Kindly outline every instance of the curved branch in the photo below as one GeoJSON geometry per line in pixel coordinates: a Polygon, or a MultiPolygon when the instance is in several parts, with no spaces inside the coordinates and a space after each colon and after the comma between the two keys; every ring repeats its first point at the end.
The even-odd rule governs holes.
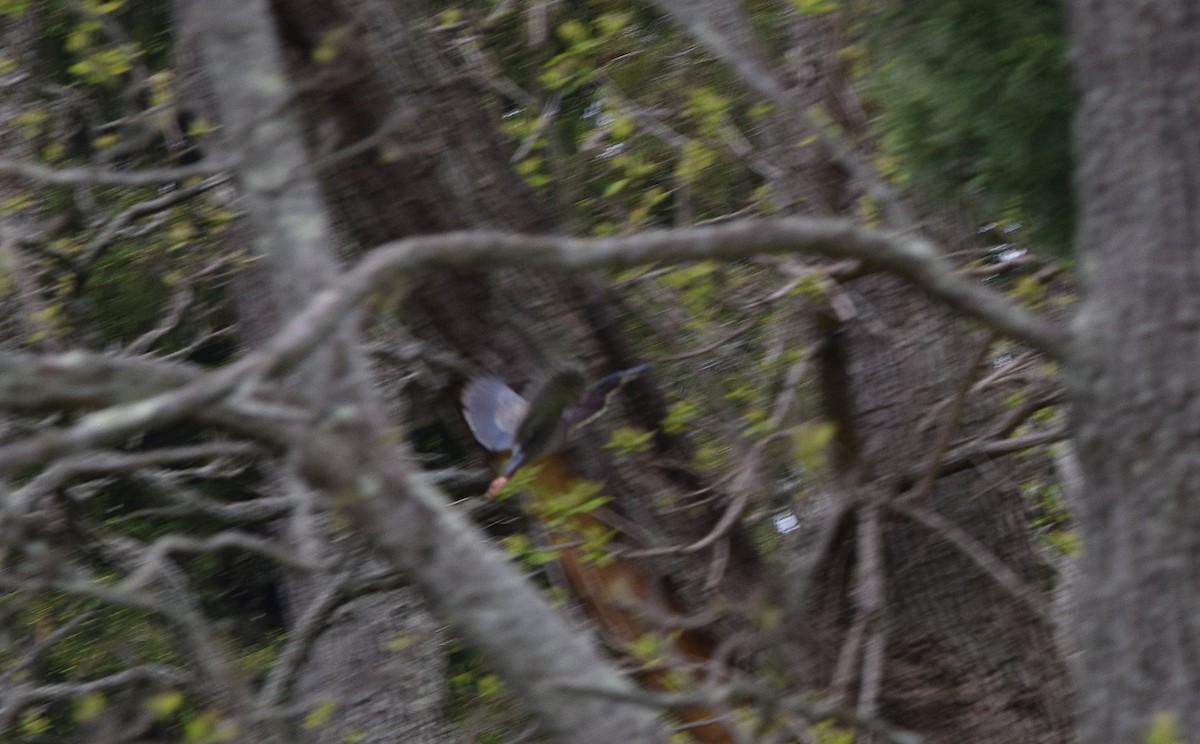
{"type": "Polygon", "coordinates": [[[735,260],[765,254],[806,253],[837,259],[856,259],[873,268],[889,271],[905,278],[942,303],[1061,361],[1066,355],[1067,337],[1060,328],[1016,305],[998,293],[960,275],[931,243],[915,235],[864,228],[850,219],[789,217],[763,220],[743,220],[701,227],[648,231],[628,236],[592,239],[524,235],[485,231],[450,233],[388,243],[369,254],[357,268],[345,275],[339,284],[361,296],[395,279],[400,272],[437,267],[486,267],[515,266],[563,270],[621,268],[657,261],[735,260]]]}
{"type": "Polygon", "coordinates": [[[767,220],[746,220],[695,228],[649,231],[630,236],[593,239],[474,231],[420,237],[384,244],[319,294],[264,349],[222,369],[202,375],[187,386],[151,398],[89,415],[70,429],[51,432],[28,441],[0,449],[0,469],[15,470],[41,464],[58,455],[101,443],[138,429],[169,422],[229,396],[240,383],[283,372],[301,361],[336,330],[341,321],[370,297],[393,286],[406,273],[427,268],[520,266],[564,270],[618,268],[658,261],[733,260],[766,253],[806,252],[833,258],[851,258],[903,276],[943,303],[1030,345],[1056,360],[1065,358],[1068,338],[1063,331],[983,286],[961,277],[930,243],[918,237],[869,229],[843,219],[793,217],[767,220]]]}
{"type": "Polygon", "coordinates": [[[916,506],[893,501],[884,506],[888,511],[906,518],[930,530],[955,547],[978,568],[1046,625],[1052,627],[1053,621],[1046,605],[1034,588],[1030,586],[994,553],[951,520],[935,512],[916,506]]]}
{"type": "Polygon", "coordinates": [[[130,187],[153,186],[200,176],[210,176],[229,169],[235,164],[230,161],[215,161],[207,160],[191,165],[176,167],[124,171],[94,167],[51,168],[40,164],[0,158],[0,174],[18,177],[28,181],[49,185],[64,186],[115,186],[130,187]]]}

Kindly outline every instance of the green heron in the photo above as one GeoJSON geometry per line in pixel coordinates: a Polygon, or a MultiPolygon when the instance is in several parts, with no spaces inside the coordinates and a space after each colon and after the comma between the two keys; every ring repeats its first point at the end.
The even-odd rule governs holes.
{"type": "Polygon", "coordinates": [[[584,376],[576,368],[557,371],[529,402],[497,378],[489,376],[475,378],[463,389],[462,400],[465,417],[475,437],[484,447],[493,452],[509,452],[510,456],[499,476],[492,481],[486,493],[491,499],[504,487],[519,468],[562,447],[570,433],[590,422],[603,411],[611,395],[630,379],[645,372],[650,365],[643,365],[606,375],[584,393],[584,376]]]}

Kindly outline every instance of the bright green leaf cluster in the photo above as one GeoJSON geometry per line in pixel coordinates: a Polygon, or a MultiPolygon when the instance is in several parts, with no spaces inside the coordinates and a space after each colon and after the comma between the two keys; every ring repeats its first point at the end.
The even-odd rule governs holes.
{"type": "Polygon", "coordinates": [[[618,428],[613,432],[609,442],[604,447],[615,450],[622,454],[631,454],[648,451],[651,447],[655,435],[654,431],[647,431],[636,427],[624,426],[618,428]]]}

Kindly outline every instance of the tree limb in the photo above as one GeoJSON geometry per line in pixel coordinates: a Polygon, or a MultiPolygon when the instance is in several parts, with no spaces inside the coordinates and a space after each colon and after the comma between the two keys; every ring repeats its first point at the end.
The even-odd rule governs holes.
{"type": "Polygon", "coordinates": [[[884,505],[887,510],[904,517],[928,529],[955,547],[977,567],[1016,600],[1027,608],[1042,622],[1052,627],[1053,623],[1045,603],[1033,589],[988,548],[949,519],[933,511],[909,504],[894,501],[884,505]]]}
{"type": "Polygon", "coordinates": [[[644,706],[667,709],[712,708],[731,705],[752,704],[768,708],[780,708],[792,711],[813,723],[830,720],[876,734],[892,744],[921,744],[925,740],[919,734],[898,727],[877,716],[864,716],[847,707],[797,696],[780,697],[774,693],[752,685],[734,683],[726,686],[679,693],[658,693],[601,688],[592,688],[572,685],[564,689],[579,694],[590,694],[630,701],[644,706]]]}
{"type": "Polygon", "coordinates": [[[563,270],[612,269],[659,261],[736,260],[762,254],[809,253],[836,259],[858,259],[868,265],[900,275],[946,305],[1030,345],[1056,360],[1066,356],[1066,336],[1063,330],[1021,308],[994,291],[960,276],[929,242],[913,235],[868,229],[848,219],[791,217],[765,220],[746,220],[702,227],[648,231],[629,236],[592,239],[520,235],[486,231],[451,233],[393,242],[376,249],[338,283],[355,295],[369,294],[373,285],[381,288],[404,272],[433,267],[484,267],[515,266],[563,270]]]}
{"type": "Polygon", "coordinates": [[[115,186],[132,187],[153,186],[200,176],[210,176],[232,167],[233,163],[222,161],[204,161],[192,165],[169,168],[121,171],[94,167],[81,167],[56,169],[37,164],[8,159],[0,159],[0,175],[14,176],[30,181],[47,185],[64,186],[115,186]]]}
{"type": "Polygon", "coordinates": [[[238,384],[281,372],[302,361],[369,297],[392,286],[408,272],[435,267],[467,267],[516,265],[565,270],[624,267],[650,262],[745,258],[762,253],[809,252],[833,258],[854,258],[904,276],[942,302],[1042,351],[1051,358],[1062,359],[1066,353],[1066,333],[988,289],[959,276],[931,244],[921,238],[863,228],[850,220],[794,217],[769,220],[748,220],[696,228],[649,231],[631,236],[593,239],[525,235],[487,231],[456,232],[386,243],[320,293],[263,350],[226,367],[204,375],[186,387],[89,416],[70,429],[51,431],[27,441],[0,449],[0,470],[12,471],[35,466],[61,454],[93,446],[149,426],[166,423],[228,396],[238,384]]]}
{"type": "Polygon", "coordinates": [[[20,684],[9,687],[0,700],[0,726],[6,726],[22,708],[35,704],[67,699],[92,693],[110,691],[141,682],[151,682],[161,687],[177,686],[187,681],[190,675],[181,670],[162,665],[147,664],[127,668],[101,678],[77,682],[67,682],[37,686],[20,684]]]}

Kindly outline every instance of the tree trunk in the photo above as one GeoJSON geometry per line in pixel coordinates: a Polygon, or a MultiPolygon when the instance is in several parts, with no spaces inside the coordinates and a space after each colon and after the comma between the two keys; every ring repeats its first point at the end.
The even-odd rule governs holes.
{"type": "MultiPolygon", "coordinates": [[[[486,111],[479,109],[472,90],[456,82],[434,48],[386,3],[370,1],[346,4],[295,2],[276,4],[276,17],[294,64],[296,84],[310,83],[304,96],[312,130],[328,138],[316,143],[317,167],[325,170],[324,190],[341,206],[342,228],[366,246],[410,234],[498,224],[517,229],[545,228],[544,216],[508,167],[486,111]],[[309,66],[315,47],[340,32],[353,35],[331,64],[309,66]],[[381,134],[387,141],[359,156],[344,157],[335,150],[381,134]],[[379,157],[389,146],[401,153],[398,164],[379,157]]],[[[411,569],[413,559],[422,563],[415,575],[435,604],[490,659],[552,732],[579,741],[656,740],[655,713],[636,704],[563,690],[564,683],[620,689],[623,683],[597,655],[589,635],[569,630],[527,586],[513,586],[513,571],[460,522],[411,488],[410,501],[381,512],[374,502],[347,507],[383,553],[411,569]],[[471,570],[470,581],[452,573],[471,570]],[[480,571],[478,561],[498,564],[480,571]]],[[[410,323],[425,339],[483,366],[504,353],[531,378],[544,367],[540,344],[525,335],[563,323],[523,324],[524,312],[515,319],[509,307],[544,303],[543,315],[553,311],[560,288],[546,281],[533,286],[552,291],[506,298],[492,291],[496,278],[473,272],[432,272],[415,278],[405,305],[410,323]]],[[[289,276],[307,264],[309,276],[279,290],[283,307],[329,272],[327,265],[313,267],[302,254],[289,266],[287,255],[313,237],[311,221],[320,218],[321,205],[283,214],[310,185],[301,179],[304,168],[292,157],[290,179],[256,194],[260,213],[276,217],[275,230],[287,235],[275,236],[274,274],[289,276]]],[[[346,662],[363,664],[371,654],[362,649],[336,657],[320,656],[336,670],[326,676],[355,701],[370,697],[370,676],[346,676],[346,662]]],[[[231,129],[271,138],[241,156],[248,167],[256,166],[263,152],[281,148],[279,126],[255,127],[258,119],[242,110],[231,129]]],[[[218,87],[219,101],[236,107],[243,88],[229,53],[219,66],[210,54],[210,65],[234,80],[218,87]]],[[[370,628],[376,618],[358,618],[343,631],[379,645],[370,628]]],[[[252,170],[245,183],[251,192],[283,171],[252,170]]],[[[355,456],[374,466],[384,457],[367,438],[355,456]]],[[[353,363],[340,362],[347,375],[326,374],[327,384],[338,386],[357,379],[353,363]]],[[[389,485],[400,485],[398,467],[389,466],[389,485]]],[[[256,68],[243,58],[243,72],[256,68]]],[[[336,651],[336,639],[322,646],[336,651]]]]}
{"type": "Polygon", "coordinates": [[[1073,385],[1078,450],[1085,477],[1079,518],[1084,550],[1077,622],[1082,653],[1080,689],[1081,740],[1091,743],[1143,741],[1151,727],[1163,734],[1175,726],[1182,740],[1194,740],[1200,727],[1200,457],[1196,450],[1200,437],[1200,255],[1200,8],[1190,0],[1130,3],[1117,0],[1077,0],[1072,3],[1073,56],[1080,99],[1075,121],[1079,218],[1076,243],[1081,254],[1087,294],[1076,320],[1073,385]]]}
{"type": "MultiPolygon", "coordinates": [[[[319,145],[328,152],[388,131],[382,146],[393,148],[397,159],[383,159],[376,148],[322,168],[323,185],[335,205],[341,226],[362,249],[403,237],[468,228],[502,228],[525,232],[552,232],[555,222],[509,164],[510,152],[500,136],[498,113],[479,103],[489,99],[448,63],[442,52],[412,19],[423,17],[420,2],[276,0],[275,6],[296,81],[314,81],[336,68],[332,83],[311,85],[307,94],[309,129],[325,138],[319,145]],[[330,66],[313,63],[313,50],[334,30],[357,22],[355,43],[345,45],[330,66]]],[[[589,369],[608,372],[641,362],[633,356],[609,308],[611,297],[594,278],[509,269],[490,271],[429,271],[413,277],[400,305],[405,328],[431,352],[448,352],[464,364],[458,376],[484,371],[501,376],[518,389],[540,381],[554,365],[583,362],[589,369]]],[[[650,534],[669,532],[645,505],[665,489],[689,492],[699,487],[699,478],[684,466],[668,471],[647,466],[634,478],[623,479],[603,448],[584,444],[569,454],[574,473],[615,486],[606,493],[650,534]]],[[[413,402],[411,429],[434,424],[442,441],[447,433],[469,436],[459,414],[456,385],[463,381],[451,375],[435,381],[442,386],[413,402]]],[[[630,383],[628,394],[638,399],[637,421],[648,429],[657,429],[667,409],[647,375],[630,383]]],[[[687,461],[678,437],[660,436],[658,454],[687,461]]],[[[702,536],[716,520],[692,519],[686,528],[702,536]]],[[[703,558],[691,561],[700,577],[708,569],[703,558]]]]}
{"type": "MultiPolygon", "coordinates": [[[[857,280],[847,288],[856,315],[832,327],[824,342],[841,345],[844,399],[831,401],[831,417],[858,434],[836,480],[857,514],[856,528],[840,532],[846,544],[830,548],[828,564],[817,574],[825,581],[812,588],[819,598],[798,625],[814,642],[807,669],[825,684],[896,724],[921,732],[929,742],[1069,742],[1072,728],[1069,685],[1046,612],[1034,612],[989,576],[942,532],[903,516],[905,508],[917,507],[975,539],[979,551],[997,557],[1042,602],[1049,602],[1039,578],[1045,572],[1031,541],[1025,504],[1013,484],[983,468],[939,477],[922,499],[907,473],[923,472],[964,377],[980,378],[982,334],[969,334],[952,315],[897,278],[880,275],[857,280]],[[863,521],[879,510],[877,556],[871,557],[872,528],[863,521]]],[[[959,426],[959,436],[978,434],[998,413],[996,399],[970,400],[959,426]]],[[[997,461],[988,467],[999,474],[1012,466],[997,461]]]]}
{"type": "MultiPolygon", "coordinates": [[[[268,125],[259,120],[264,94],[244,84],[241,74],[284,84],[272,27],[265,12],[220,5],[216,0],[208,0],[183,11],[178,28],[197,30],[192,38],[205,61],[206,83],[197,88],[212,90],[207,98],[232,136],[228,144],[239,159],[248,226],[237,234],[252,240],[264,262],[245,271],[237,288],[244,343],[261,343],[279,328],[280,320],[302,310],[316,293],[337,275],[331,229],[317,181],[305,166],[308,156],[297,118],[278,111],[268,125]],[[221,26],[221,20],[235,17],[241,24],[221,26]],[[226,33],[209,33],[210,26],[222,27],[226,33]]],[[[445,659],[440,650],[438,625],[412,588],[373,593],[344,601],[315,640],[297,676],[295,696],[304,711],[331,706],[328,722],[305,733],[313,740],[342,739],[364,733],[371,742],[397,736],[411,742],[445,742],[449,731],[443,713],[445,659]],[[407,640],[403,650],[388,651],[399,637],[407,640]]],[[[316,412],[347,406],[375,415],[377,427],[383,424],[381,396],[374,390],[350,323],[302,369],[299,387],[316,412]]],[[[315,498],[294,474],[275,473],[274,484],[296,501],[297,507],[281,528],[297,553],[337,564],[339,572],[368,564],[363,540],[331,526],[318,510],[299,506],[315,498]]],[[[293,630],[340,578],[333,571],[284,577],[284,592],[293,630]]]]}
{"type": "MultiPolygon", "coordinates": [[[[1031,541],[1023,498],[1012,485],[990,481],[977,469],[937,479],[919,504],[903,503],[932,513],[924,525],[898,516],[905,491],[915,490],[906,474],[924,467],[943,416],[963,376],[970,374],[973,341],[961,325],[913,288],[891,276],[870,276],[852,280],[841,290],[851,312],[824,311],[817,325],[817,358],[827,417],[839,427],[830,521],[815,552],[797,559],[804,585],[789,587],[804,610],[791,618],[798,648],[796,676],[843,699],[856,701],[860,711],[921,732],[932,742],[1062,742],[1070,739],[1071,719],[1066,671],[1054,643],[1053,628],[980,571],[978,563],[946,538],[945,532],[968,535],[975,552],[995,558],[1036,594],[1034,605],[1049,598],[1036,581],[1042,568],[1031,541]]],[[[655,3],[732,67],[747,87],[776,104],[781,116],[773,128],[800,142],[816,125],[805,113],[816,103],[835,113],[849,92],[836,89],[838,58],[820,59],[823,86],[786,87],[751,41],[739,3],[728,0],[655,3]]],[[[913,229],[905,207],[840,136],[824,130],[820,163],[779,155],[773,160],[788,165],[776,186],[783,194],[803,198],[806,210],[833,213],[852,207],[859,193],[871,193],[896,229],[913,229]]],[[[822,18],[803,18],[791,32],[805,59],[812,49],[836,50],[843,44],[835,27],[822,18]]],[[[994,400],[973,401],[958,431],[968,437],[997,412],[994,400]]],[[[856,121],[843,115],[838,124],[853,134],[856,121]]]]}

